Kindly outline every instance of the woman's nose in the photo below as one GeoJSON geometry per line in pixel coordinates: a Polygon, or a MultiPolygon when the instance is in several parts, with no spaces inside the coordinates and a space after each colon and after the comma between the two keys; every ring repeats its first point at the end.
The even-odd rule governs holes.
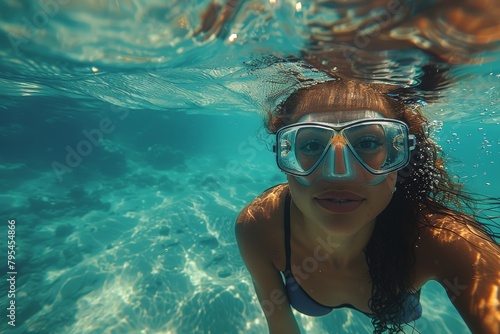
{"type": "Polygon", "coordinates": [[[322,171],[323,169],[323,176],[326,178],[332,178],[351,179],[355,177],[355,173],[354,166],[352,159],[352,154],[350,153],[345,140],[341,135],[338,134],[334,136],[331,142],[331,146],[323,162],[322,171]]]}

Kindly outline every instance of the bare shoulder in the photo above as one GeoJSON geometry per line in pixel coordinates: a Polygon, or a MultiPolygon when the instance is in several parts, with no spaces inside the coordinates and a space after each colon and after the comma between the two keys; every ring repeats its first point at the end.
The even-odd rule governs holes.
{"type": "Polygon", "coordinates": [[[440,248],[442,250],[448,250],[456,252],[458,247],[466,252],[481,252],[492,251],[494,254],[499,252],[498,244],[493,241],[483,229],[481,225],[468,216],[462,215],[452,216],[441,214],[427,214],[428,224],[421,225],[420,232],[421,242],[425,242],[427,246],[440,248]]]}
{"type": "Polygon", "coordinates": [[[284,266],[285,261],[284,248],[284,204],[289,185],[284,184],[276,186],[257,197],[242,210],[235,224],[236,237],[241,256],[252,278],[256,293],[267,320],[270,333],[299,333],[299,329],[295,320],[288,301],[284,284],[280,271],[284,266]]]}
{"type": "Polygon", "coordinates": [[[235,231],[240,251],[243,257],[252,254],[252,258],[257,258],[257,254],[261,253],[261,259],[269,259],[277,267],[281,266],[284,247],[283,240],[283,233],[284,201],[288,188],[288,184],[281,184],[266,191],[249,203],[240,213],[235,224],[235,231]]]}
{"type": "Polygon", "coordinates": [[[417,266],[426,271],[429,279],[439,279],[439,276],[446,275],[446,272],[459,269],[463,270],[471,268],[476,268],[481,263],[485,265],[490,264],[498,270],[500,255],[500,248],[481,228],[464,216],[453,217],[445,215],[429,214],[427,217],[429,223],[421,226],[415,252],[417,259],[417,266]]]}
{"type": "Polygon", "coordinates": [[[265,223],[274,218],[282,206],[283,202],[283,197],[289,186],[285,184],[280,184],[264,192],[259,196],[250,202],[240,213],[236,221],[236,225],[242,225],[253,224],[253,225],[261,223],[265,224],[265,223]]]}
{"type": "Polygon", "coordinates": [[[429,224],[420,228],[420,236],[415,248],[416,262],[416,287],[420,287],[428,280],[432,279],[438,281],[445,289],[449,297],[473,333],[500,333],[500,294],[498,293],[500,285],[500,246],[484,232],[479,225],[463,216],[453,217],[449,216],[429,215],[429,224]]]}

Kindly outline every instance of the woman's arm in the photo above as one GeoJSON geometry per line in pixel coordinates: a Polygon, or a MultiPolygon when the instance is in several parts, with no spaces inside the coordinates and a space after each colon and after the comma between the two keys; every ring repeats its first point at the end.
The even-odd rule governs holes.
{"type": "Polygon", "coordinates": [[[439,228],[428,228],[428,240],[422,246],[426,248],[426,261],[432,277],[438,281],[445,288],[450,299],[459,312],[471,331],[475,334],[500,334],[500,247],[475,228],[445,219],[441,222],[439,228]]]}
{"type": "Polygon", "coordinates": [[[262,227],[264,223],[255,221],[256,217],[249,214],[247,209],[244,209],[237,220],[235,228],[236,237],[241,255],[252,277],[256,293],[267,321],[270,333],[273,334],[299,334],[300,332],[296,321],[291,310],[286,294],[284,285],[280,274],[273,264],[270,249],[272,248],[267,242],[266,229],[262,227]]]}

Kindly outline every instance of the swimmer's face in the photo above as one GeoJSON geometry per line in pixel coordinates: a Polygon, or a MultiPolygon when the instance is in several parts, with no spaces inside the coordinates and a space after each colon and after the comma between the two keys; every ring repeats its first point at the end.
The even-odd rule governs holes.
{"type": "Polygon", "coordinates": [[[398,166],[405,163],[406,154],[405,141],[407,131],[404,124],[386,118],[381,113],[369,110],[337,111],[313,113],[301,117],[298,122],[279,130],[277,134],[277,158],[278,166],[285,172],[296,177],[298,181],[305,185],[322,182],[326,179],[348,180],[362,177],[365,182],[371,185],[375,185],[383,181],[392,170],[396,170],[398,166]]]}
{"type": "MultiPolygon", "coordinates": [[[[305,216],[331,232],[350,234],[373,222],[376,218],[390,202],[397,179],[397,172],[392,172],[383,176],[370,174],[363,166],[356,162],[351,165],[353,177],[343,178],[333,178],[325,177],[321,173],[320,166],[315,170],[309,179],[288,175],[289,186],[295,203],[305,216]]],[[[302,95],[303,99],[297,105],[291,118],[294,123],[301,122],[303,118],[313,121],[317,120],[328,123],[348,122],[367,117],[394,118],[394,114],[386,108],[376,103],[365,103],[361,105],[353,103],[341,104],[329,104],[331,92],[319,89],[306,92],[302,95]],[[360,112],[362,110],[371,110],[372,114],[360,112]]],[[[343,158],[339,161],[344,161],[349,157],[343,158]]],[[[344,154],[352,154],[344,150],[344,154]]]]}

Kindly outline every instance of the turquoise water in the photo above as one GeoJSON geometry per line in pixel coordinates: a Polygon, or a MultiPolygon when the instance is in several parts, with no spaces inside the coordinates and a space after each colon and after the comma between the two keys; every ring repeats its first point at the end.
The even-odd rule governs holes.
{"type": "MultiPolygon", "coordinates": [[[[233,237],[233,225],[238,212],[255,196],[286,178],[276,167],[270,145],[272,138],[264,132],[260,109],[275,102],[265,97],[294,87],[289,80],[276,81],[291,64],[250,67],[264,55],[297,55],[303,46],[309,2],[303,2],[304,12],[294,12],[295,3],[289,0],[274,8],[268,1],[254,1],[237,15],[230,27],[238,31],[237,40],[190,37],[209,1],[172,2],[166,8],[162,1],[140,1],[105,4],[99,1],[82,4],[70,1],[23,4],[7,0],[1,26],[0,120],[1,160],[1,254],[7,253],[8,220],[16,220],[15,298],[9,297],[7,254],[1,264],[2,285],[0,333],[265,333],[267,327],[233,237]],[[15,299],[15,327],[8,324],[8,304],[15,299]],[[258,7],[268,16],[255,14],[258,7]]],[[[500,193],[500,180],[496,174],[500,163],[499,99],[500,69],[498,61],[456,69],[464,79],[446,91],[441,102],[429,104],[424,111],[433,122],[434,137],[449,156],[450,171],[471,190],[495,197],[500,193]]],[[[470,333],[441,286],[431,281],[422,291],[423,317],[407,328],[406,333],[470,333]]],[[[371,333],[370,320],[354,310],[342,309],[320,319],[295,314],[304,333],[371,333]]],[[[409,71],[418,79],[418,65],[426,59],[426,54],[416,52],[409,71]]],[[[305,71],[305,76],[321,78],[321,74],[305,71]]]]}

